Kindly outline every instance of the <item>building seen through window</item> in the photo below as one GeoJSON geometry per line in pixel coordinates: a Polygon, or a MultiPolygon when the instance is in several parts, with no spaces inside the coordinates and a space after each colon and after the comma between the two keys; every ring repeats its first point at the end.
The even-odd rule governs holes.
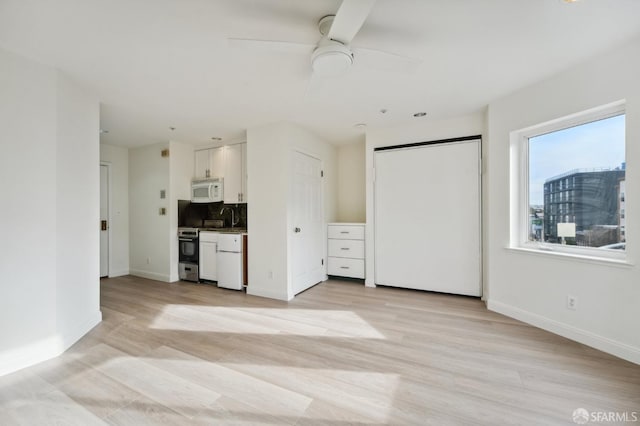
{"type": "Polygon", "coordinates": [[[626,246],[625,199],[626,166],[625,159],[625,114],[614,116],[528,138],[529,198],[529,241],[624,250],[626,246]]]}

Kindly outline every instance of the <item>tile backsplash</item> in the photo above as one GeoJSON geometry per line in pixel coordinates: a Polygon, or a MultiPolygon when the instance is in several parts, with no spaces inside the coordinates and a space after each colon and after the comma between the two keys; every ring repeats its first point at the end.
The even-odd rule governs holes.
{"type": "Polygon", "coordinates": [[[231,227],[231,213],[230,209],[225,209],[224,213],[220,213],[223,207],[228,207],[233,209],[235,213],[235,219],[240,221],[235,225],[236,227],[247,228],[247,204],[224,204],[223,202],[211,203],[193,203],[187,200],[178,200],[178,227],[202,227],[205,220],[210,220],[215,219],[224,220],[224,227],[231,227]]]}

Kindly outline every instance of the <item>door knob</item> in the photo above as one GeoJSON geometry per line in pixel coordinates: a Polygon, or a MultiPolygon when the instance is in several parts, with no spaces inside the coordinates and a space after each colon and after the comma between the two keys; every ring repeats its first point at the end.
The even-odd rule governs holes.
{"type": "Polygon", "coordinates": [[[301,229],[299,227],[295,227],[297,228],[294,228],[294,232],[297,233],[301,232],[301,229]]]}

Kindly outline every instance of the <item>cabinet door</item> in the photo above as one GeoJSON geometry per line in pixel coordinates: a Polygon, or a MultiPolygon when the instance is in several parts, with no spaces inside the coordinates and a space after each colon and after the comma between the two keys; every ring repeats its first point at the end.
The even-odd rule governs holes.
{"type": "Polygon", "coordinates": [[[210,168],[209,154],[209,150],[199,150],[195,151],[195,157],[194,178],[204,178],[208,177],[209,172],[210,168]]]}
{"type": "Polygon", "coordinates": [[[217,242],[202,242],[201,240],[199,248],[199,278],[216,281],[217,279],[217,242]]]}
{"type": "Polygon", "coordinates": [[[242,144],[225,146],[224,173],[224,203],[239,203],[242,199],[241,195],[242,191],[242,144]]]}
{"type": "Polygon", "coordinates": [[[241,150],[242,172],[241,177],[242,181],[241,188],[241,202],[246,203],[248,202],[247,187],[247,179],[248,175],[247,170],[247,144],[242,142],[241,146],[241,150]]]}
{"type": "Polygon", "coordinates": [[[210,176],[213,177],[224,177],[225,172],[224,167],[224,148],[222,147],[215,148],[209,149],[209,166],[211,171],[210,176]]]}

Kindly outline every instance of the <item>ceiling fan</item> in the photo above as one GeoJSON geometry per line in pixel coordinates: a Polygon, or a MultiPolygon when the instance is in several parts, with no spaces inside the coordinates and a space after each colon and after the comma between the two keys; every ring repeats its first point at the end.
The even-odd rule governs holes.
{"type": "Polygon", "coordinates": [[[327,78],[340,76],[347,72],[355,62],[376,69],[400,72],[409,72],[415,69],[421,62],[420,60],[377,50],[350,46],[352,41],[361,28],[372,9],[376,0],[343,0],[336,14],[323,17],[318,21],[318,27],[322,37],[317,44],[310,44],[282,41],[229,38],[229,46],[301,54],[310,56],[313,77],[327,78]]]}

